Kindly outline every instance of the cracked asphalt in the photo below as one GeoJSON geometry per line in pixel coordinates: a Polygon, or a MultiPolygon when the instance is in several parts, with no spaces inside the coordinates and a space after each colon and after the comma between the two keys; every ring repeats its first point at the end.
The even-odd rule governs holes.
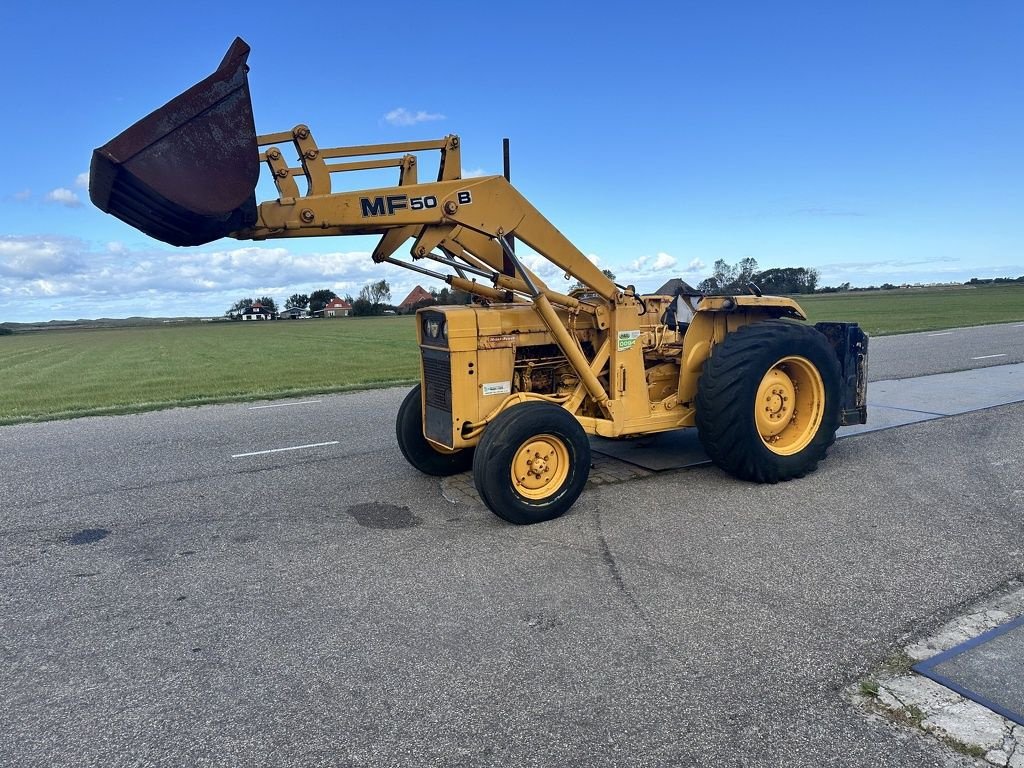
{"type": "MultiPolygon", "coordinates": [[[[774,487],[741,483],[710,466],[589,488],[565,518],[530,528],[508,526],[479,506],[447,502],[437,481],[408,469],[392,439],[392,419],[404,391],[386,390],[320,398],[318,403],[262,410],[230,405],[0,428],[0,496],[0,766],[487,766],[948,766],[964,760],[927,739],[863,716],[842,693],[904,644],[1023,572],[1024,403],[847,438],[836,444],[816,474],[774,487]],[[238,459],[235,453],[334,440],[339,444],[238,459]]],[[[873,339],[873,365],[886,342],[873,339]]]]}

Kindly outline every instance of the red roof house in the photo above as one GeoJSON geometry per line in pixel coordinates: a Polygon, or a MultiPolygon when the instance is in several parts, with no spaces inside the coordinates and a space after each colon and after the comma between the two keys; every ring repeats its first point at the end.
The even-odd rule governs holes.
{"type": "Polygon", "coordinates": [[[349,315],[351,311],[351,304],[342,299],[335,297],[328,302],[324,307],[323,312],[324,317],[345,317],[349,315]]]}
{"type": "Polygon", "coordinates": [[[409,311],[413,306],[422,301],[435,299],[432,295],[418,284],[399,306],[400,310],[409,311]]]}

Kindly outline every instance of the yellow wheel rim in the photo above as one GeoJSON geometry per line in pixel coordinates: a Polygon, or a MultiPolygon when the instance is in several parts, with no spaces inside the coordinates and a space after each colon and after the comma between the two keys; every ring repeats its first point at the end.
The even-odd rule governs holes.
{"type": "Polygon", "coordinates": [[[560,438],[547,434],[542,434],[531,438],[521,445],[514,457],[511,468],[511,478],[513,486],[519,495],[532,500],[538,500],[550,497],[560,489],[569,475],[570,457],[567,446],[560,438]]]}
{"type": "Polygon", "coordinates": [[[755,423],[761,439],[767,448],[778,455],[791,455],[800,452],[813,440],[822,422],[825,404],[825,387],[821,376],[815,365],[802,356],[788,356],[775,363],[762,378],[755,399],[755,423]]]}

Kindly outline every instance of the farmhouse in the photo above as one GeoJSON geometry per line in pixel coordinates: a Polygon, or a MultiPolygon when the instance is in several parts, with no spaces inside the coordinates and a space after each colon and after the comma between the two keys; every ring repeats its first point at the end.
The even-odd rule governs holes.
{"type": "Polygon", "coordinates": [[[417,285],[404,300],[399,306],[399,309],[404,312],[409,312],[413,307],[421,302],[426,301],[435,300],[433,296],[421,286],[417,285]]]}
{"type": "Polygon", "coordinates": [[[345,317],[349,315],[351,311],[351,304],[342,299],[335,297],[328,302],[324,307],[323,312],[323,317],[345,317]]]}
{"type": "Polygon", "coordinates": [[[242,320],[272,320],[277,317],[269,308],[265,308],[261,303],[256,302],[242,312],[242,320]]]}

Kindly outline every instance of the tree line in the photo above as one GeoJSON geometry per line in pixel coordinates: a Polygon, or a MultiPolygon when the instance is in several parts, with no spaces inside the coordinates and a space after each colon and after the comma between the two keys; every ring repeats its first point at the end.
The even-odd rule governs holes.
{"type": "MultiPolygon", "coordinates": [[[[700,282],[697,287],[698,292],[711,295],[724,295],[750,292],[752,284],[765,294],[802,294],[853,291],[891,290],[901,286],[883,282],[882,286],[852,287],[849,282],[834,286],[819,286],[820,275],[817,269],[801,267],[772,268],[760,270],[756,259],[747,257],[732,265],[721,258],[714,263],[712,275],[700,282]]],[[[425,306],[469,304],[472,297],[467,293],[446,287],[429,290],[430,298],[425,298],[405,309],[391,305],[391,289],[386,279],[364,285],[356,298],[347,293],[343,298],[350,306],[352,316],[369,316],[397,312],[413,312],[425,306]]],[[[325,288],[306,294],[292,294],[284,304],[284,312],[294,308],[315,313],[322,311],[332,299],[341,298],[333,290],[325,288]]],[[[238,318],[257,303],[272,314],[278,314],[278,305],[272,297],[263,296],[256,299],[244,298],[235,302],[224,314],[238,318]]],[[[1024,276],[1014,278],[970,279],[965,285],[977,285],[993,283],[1024,283],[1024,276]]],[[[613,281],[617,278],[610,270],[604,269],[603,273],[613,281]]],[[[578,283],[571,288],[584,288],[578,283]]]]}
{"type": "MultiPolygon", "coordinates": [[[[898,289],[902,286],[886,282],[878,286],[872,285],[864,287],[852,286],[848,281],[835,286],[819,286],[820,275],[817,269],[800,267],[775,268],[759,271],[756,258],[743,258],[735,266],[719,258],[715,263],[712,275],[699,283],[696,290],[708,294],[732,294],[749,292],[748,286],[753,284],[765,294],[796,294],[854,292],[898,289]]],[[[969,285],[1024,283],[1024,275],[1016,278],[1002,277],[982,279],[974,277],[962,284],[969,285]]]]}
{"type": "Polygon", "coordinates": [[[818,289],[819,273],[817,269],[800,267],[774,268],[760,271],[756,259],[748,257],[740,260],[735,266],[720,258],[715,262],[712,275],[699,283],[696,289],[705,294],[728,294],[748,292],[748,286],[753,284],[764,293],[775,294],[790,294],[813,293],[818,289]]]}

